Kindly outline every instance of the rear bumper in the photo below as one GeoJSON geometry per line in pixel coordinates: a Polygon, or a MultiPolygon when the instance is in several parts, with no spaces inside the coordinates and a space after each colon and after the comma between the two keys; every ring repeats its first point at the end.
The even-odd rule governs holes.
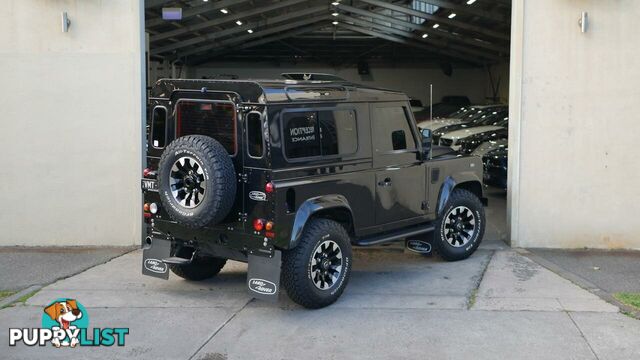
{"type": "Polygon", "coordinates": [[[153,241],[170,241],[173,249],[180,246],[193,248],[203,255],[212,256],[246,262],[248,255],[264,256],[268,257],[273,256],[274,249],[273,240],[258,234],[248,233],[243,230],[219,228],[217,227],[194,229],[190,229],[170,221],[157,221],[156,219],[154,228],[150,235],[153,241]]]}

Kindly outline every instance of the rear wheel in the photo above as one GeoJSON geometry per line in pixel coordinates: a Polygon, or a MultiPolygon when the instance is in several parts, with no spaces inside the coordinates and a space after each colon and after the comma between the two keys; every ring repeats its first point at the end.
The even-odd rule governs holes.
{"type": "Polygon", "coordinates": [[[483,205],[476,195],[466,190],[455,188],[440,219],[438,219],[433,241],[441,256],[448,261],[454,261],[466,259],[475,252],[483,237],[486,225],[484,210],[483,205]]]}
{"type": "Polygon", "coordinates": [[[213,277],[219,273],[226,263],[226,259],[223,259],[211,257],[196,257],[190,264],[184,265],[170,265],[171,271],[178,276],[188,280],[198,281],[207,279],[213,277]]]}
{"type": "Polygon", "coordinates": [[[347,284],[350,276],[352,257],[350,238],[345,229],[337,222],[326,219],[312,219],[307,223],[299,243],[295,248],[285,252],[283,257],[282,274],[283,285],[291,299],[295,302],[307,308],[320,308],[330,305],[339,298],[347,284]]]}

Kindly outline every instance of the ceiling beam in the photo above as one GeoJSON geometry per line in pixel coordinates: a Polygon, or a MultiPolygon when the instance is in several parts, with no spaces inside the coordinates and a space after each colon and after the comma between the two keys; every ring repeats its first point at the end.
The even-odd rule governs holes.
{"type": "Polygon", "coordinates": [[[286,0],[286,1],[274,3],[270,5],[257,8],[253,8],[239,13],[234,14],[231,16],[225,16],[215,19],[192,25],[185,26],[182,28],[170,31],[160,33],[150,37],[150,42],[154,42],[165,39],[190,33],[196,31],[228,23],[232,23],[238,20],[243,20],[249,17],[262,14],[267,12],[309,1],[307,0],[286,0]]]}
{"type": "Polygon", "coordinates": [[[503,23],[508,23],[509,17],[495,12],[484,10],[479,7],[477,3],[471,5],[461,4],[454,3],[450,1],[438,0],[422,0],[429,4],[435,5],[441,8],[447,9],[454,10],[461,13],[466,13],[472,15],[478,16],[498,22],[503,23]]]}
{"type": "Polygon", "coordinates": [[[509,53],[509,46],[504,45],[482,42],[470,39],[463,36],[458,36],[442,30],[438,30],[434,29],[430,26],[421,25],[385,15],[366,10],[361,9],[346,5],[340,5],[340,9],[350,13],[373,18],[409,28],[415,30],[417,30],[430,35],[446,38],[452,41],[474,46],[480,47],[504,53],[509,53]]]}
{"type": "Polygon", "coordinates": [[[482,60],[446,50],[441,49],[411,40],[382,33],[381,32],[363,28],[359,26],[345,24],[340,22],[337,26],[357,32],[378,37],[379,38],[398,43],[427,50],[431,52],[464,61],[465,62],[477,65],[483,65],[484,63],[482,60]]]}
{"type": "Polygon", "coordinates": [[[454,20],[430,14],[409,8],[388,3],[378,0],[360,0],[360,1],[376,6],[403,13],[425,19],[434,21],[443,24],[462,29],[479,33],[488,36],[509,41],[509,35],[505,34],[506,33],[491,30],[478,26],[459,21],[454,20]]]}
{"type": "MultiPolygon", "coordinates": [[[[223,1],[211,2],[203,2],[202,5],[197,6],[189,8],[183,10],[182,14],[182,18],[180,21],[209,12],[245,3],[251,0],[221,0],[223,1]]],[[[161,25],[174,22],[165,20],[161,18],[148,19],[145,24],[147,28],[161,25]]],[[[231,14],[226,16],[232,16],[231,14]]]]}
{"type": "Polygon", "coordinates": [[[455,50],[463,54],[465,53],[496,61],[501,60],[501,57],[494,53],[487,53],[489,52],[474,49],[467,46],[461,46],[453,44],[450,44],[445,41],[429,38],[422,38],[421,36],[414,33],[386,26],[386,25],[375,23],[347,16],[343,16],[341,20],[351,22],[359,26],[366,28],[374,28],[385,33],[389,33],[402,36],[419,42],[420,43],[429,43],[439,48],[455,50]]]}
{"type": "MultiPolygon", "coordinates": [[[[247,34],[243,36],[237,36],[211,44],[205,45],[184,51],[175,55],[179,58],[203,52],[222,48],[239,44],[260,37],[294,29],[307,25],[328,20],[329,14],[324,14],[292,22],[288,22],[282,25],[262,29],[251,34],[247,34]]],[[[322,26],[327,26],[331,24],[326,23],[322,26]]]]}
{"type": "Polygon", "coordinates": [[[164,5],[173,2],[170,0],[144,0],[145,5],[145,9],[162,6],[164,5]]]}
{"type": "Polygon", "coordinates": [[[229,28],[194,37],[190,39],[159,47],[151,47],[151,54],[154,55],[172,51],[190,46],[199,44],[203,42],[211,42],[224,37],[246,32],[250,29],[254,31],[253,36],[260,36],[260,33],[265,26],[298,18],[315,14],[321,12],[326,12],[326,6],[321,6],[311,7],[274,17],[247,23],[241,26],[236,26],[229,28]]]}
{"type": "Polygon", "coordinates": [[[188,60],[188,63],[192,65],[197,65],[210,60],[215,57],[229,53],[238,50],[246,49],[257,46],[277,41],[280,41],[295,36],[297,36],[312,32],[327,26],[327,24],[315,24],[313,25],[299,28],[285,33],[263,38],[262,39],[246,42],[234,48],[220,49],[216,51],[197,57],[188,60]]]}

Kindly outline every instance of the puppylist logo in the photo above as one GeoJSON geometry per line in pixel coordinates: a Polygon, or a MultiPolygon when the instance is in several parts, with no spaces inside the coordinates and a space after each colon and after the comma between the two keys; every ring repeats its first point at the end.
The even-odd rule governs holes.
{"type": "Polygon", "coordinates": [[[19,341],[28,346],[45,346],[50,343],[57,348],[65,347],[74,348],[78,346],[125,346],[125,335],[129,334],[129,328],[94,328],[89,331],[89,316],[84,306],[74,299],[60,298],[54,301],[44,308],[41,328],[9,328],[9,346],[15,346],[19,341]]]}

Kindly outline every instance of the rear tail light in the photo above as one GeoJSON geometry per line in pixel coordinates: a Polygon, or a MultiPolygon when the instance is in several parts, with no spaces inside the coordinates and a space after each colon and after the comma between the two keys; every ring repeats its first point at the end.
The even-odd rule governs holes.
{"type": "Polygon", "coordinates": [[[275,187],[273,183],[272,182],[268,182],[265,186],[265,192],[269,194],[272,193],[275,189],[275,187]]]}
{"type": "Polygon", "coordinates": [[[143,177],[155,176],[156,174],[156,173],[153,169],[149,168],[145,168],[143,171],[143,177]]]}
{"type": "Polygon", "coordinates": [[[143,207],[144,212],[147,213],[150,211],[150,205],[149,203],[145,203],[143,207]]]}
{"type": "Polygon", "coordinates": [[[253,227],[255,231],[262,231],[264,228],[265,223],[263,219],[254,219],[253,223],[253,227]]]}

